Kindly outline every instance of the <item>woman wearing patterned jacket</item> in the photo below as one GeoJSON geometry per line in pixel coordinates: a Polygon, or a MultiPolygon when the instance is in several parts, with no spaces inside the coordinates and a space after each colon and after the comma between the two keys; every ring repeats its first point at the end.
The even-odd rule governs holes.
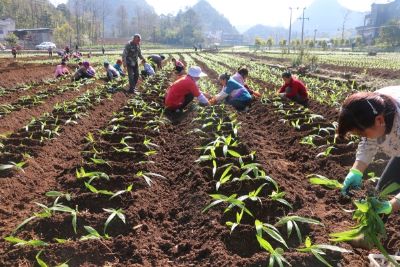
{"type": "MultiPolygon", "coordinates": [[[[363,173],[371,162],[379,149],[391,157],[377,185],[377,190],[381,190],[387,186],[395,182],[400,183],[400,86],[390,86],[374,92],[360,92],[352,95],[347,98],[342,106],[340,113],[339,120],[338,135],[345,136],[348,132],[362,137],[358,147],[355,162],[345,179],[342,194],[347,195],[349,189],[358,188],[361,186],[363,173]]],[[[386,208],[385,213],[389,213],[393,210],[397,210],[400,203],[396,198],[389,202],[385,202],[386,208]]],[[[400,193],[397,198],[400,198],[400,193]]]]}

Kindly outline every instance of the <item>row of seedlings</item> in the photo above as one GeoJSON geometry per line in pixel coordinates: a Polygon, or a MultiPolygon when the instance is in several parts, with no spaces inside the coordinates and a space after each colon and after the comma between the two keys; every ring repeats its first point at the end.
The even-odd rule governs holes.
{"type": "MultiPolygon", "coordinates": [[[[51,201],[47,204],[36,203],[40,210],[22,222],[5,240],[16,246],[31,246],[37,251],[35,258],[38,264],[51,254],[55,254],[63,246],[71,246],[84,241],[99,242],[100,247],[106,248],[111,256],[119,253],[111,250],[113,238],[121,238],[121,235],[129,235],[140,226],[140,219],[137,214],[127,212],[129,208],[137,204],[133,191],[153,185],[154,179],[166,179],[161,175],[147,171],[152,163],[150,157],[156,153],[157,145],[152,142],[152,138],[158,134],[159,124],[165,123],[163,116],[163,109],[158,100],[162,86],[167,82],[168,76],[163,72],[142,84],[142,95],[134,95],[120,111],[115,114],[106,127],[94,134],[88,133],[83,142],[84,146],[82,153],[83,159],[83,164],[72,171],[70,175],[58,178],[59,186],[57,191],[50,191],[45,194],[51,201]],[[44,225],[51,227],[44,232],[44,225]]],[[[76,264],[83,259],[68,259],[61,266],[67,266],[68,262],[76,264]]]]}
{"type": "MultiPolygon", "coordinates": [[[[94,83],[90,85],[94,88],[84,93],[72,101],[67,101],[55,104],[53,108],[52,112],[43,114],[40,118],[34,118],[23,128],[2,139],[2,143],[0,159],[0,175],[7,175],[12,171],[17,170],[21,170],[25,164],[25,160],[30,157],[35,155],[36,148],[43,146],[46,141],[56,138],[60,135],[66,125],[73,124],[78,124],[79,120],[84,116],[88,116],[89,111],[103,101],[112,98],[112,94],[108,93],[108,89],[109,85],[101,85],[94,83]]],[[[121,80],[122,87],[126,84],[126,80],[121,80]]]]}
{"type": "MultiPolygon", "coordinates": [[[[324,157],[330,157],[333,153],[339,156],[338,160],[341,160],[341,155],[347,151],[354,151],[358,138],[352,135],[349,141],[336,139],[336,134],[337,122],[328,123],[324,117],[320,115],[311,113],[309,109],[303,107],[293,103],[283,101],[273,93],[269,95],[265,95],[262,101],[267,104],[271,105],[274,112],[278,113],[284,116],[281,121],[290,125],[297,131],[304,132],[308,134],[301,139],[300,143],[320,151],[316,155],[317,158],[324,157]]],[[[375,204],[373,196],[362,200],[355,201],[357,209],[354,213],[354,219],[356,223],[352,230],[331,234],[332,241],[338,242],[354,240],[361,234],[368,237],[390,262],[395,263],[389,256],[381,242],[382,237],[387,236],[386,230],[380,217],[376,215],[373,208],[375,204]]],[[[309,178],[310,183],[314,185],[321,185],[328,189],[341,189],[343,185],[335,179],[330,179],[324,176],[316,174],[311,174],[309,178]]],[[[338,105],[338,100],[344,97],[350,91],[343,83],[340,88],[333,80],[329,85],[332,86],[333,93],[326,103],[334,106],[338,105]]],[[[398,186],[394,184],[381,193],[378,197],[381,199],[387,199],[390,193],[396,190],[398,186]]],[[[376,181],[375,173],[372,172],[367,174],[372,182],[376,181]]],[[[321,84],[321,81],[313,78],[305,79],[312,83],[321,84]]],[[[251,85],[257,90],[258,85],[256,83],[251,85]]],[[[353,84],[350,90],[353,91],[353,84]]],[[[318,101],[322,103],[325,101],[318,101]]],[[[342,156],[347,157],[347,155],[342,156]]]]}
{"type": "Polygon", "coordinates": [[[90,84],[94,82],[94,80],[89,79],[81,83],[80,81],[72,82],[72,83],[60,86],[57,86],[57,88],[48,88],[40,91],[33,95],[23,96],[18,99],[13,103],[6,104],[0,105],[0,118],[13,112],[18,111],[24,108],[28,108],[28,109],[41,104],[48,98],[63,94],[63,93],[71,91],[79,91],[81,87],[87,84],[90,84]]]}
{"type": "MultiPolygon", "coordinates": [[[[290,244],[303,244],[303,238],[301,229],[304,224],[322,225],[318,220],[294,215],[284,216],[292,210],[292,205],[284,198],[285,192],[281,190],[276,181],[265,173],[260,164],[256,162],[256,151],[249,152],[245,146],[240,143],[239,131],[240,125],[234,112],[230,116],[225,107],[223,105],[200,109],[196,120],[199,124],[198,128],[193,130],[202,140],[201,155],[197,162],[210,168],[210,175],[216,180],[215,193],[210,194],[213,201],[203,209],[203,213],[216,206],[224,205],[223,220],[231,232],[236,231],[240,232],[247,227],[252,227],[255,238],[262,249],[266,250],[270,255],[269,266],[290,264],[283,256],[284,250],[279,245],[291,250],[290,244]],[[289,239],[293,228],[295,229],[298,238],[298,242],[287,243],[281,232],[285,227],[289,239]]],[[[322,244],[311,244],[311,240],[307,236],[304,247],[297,249],[297,251],[314,254],[319,260],[325,261],[322,257],[325,249],[341,252],[348,252],[347,250],[334,246],[322,244]]],[[[211,84],[211,93],[217,92],[217,88],[211,84]]],[[[202,81],[203,85],[208,81],[202,81]]]]}

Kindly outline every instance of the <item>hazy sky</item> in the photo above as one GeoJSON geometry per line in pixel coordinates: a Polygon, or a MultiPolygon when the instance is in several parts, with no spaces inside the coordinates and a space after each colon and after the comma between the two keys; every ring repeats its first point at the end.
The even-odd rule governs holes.
{"type": "MultiPolygon", "coordinates": [[[[208,0],[210,4],[214,7],[227,18],[228,18],[233,25],[238,26],[261,24],[273,26],[283,26],[287,27],[289,23],[289,7],[303,7],[308,5],[314,1],[312,0],[281,0],[277,1],[267,0],[247,0],[243,1],[221,0],[208,0]]],[[[157,13],[175,13],[179,10],[187,6],[193,5],[199,0],[175,0],[171,1],[159,0],[147,0],[148,3],[154,7],[157,13]]],[[[385,3],[391,1],[385,0],[338,0],[342,5],[350,9],[360,11],[369,11],[372,3],[385,3]]],[[[55,4],[66,2],[68,0],[49,0],[55,4]]],[[[294,12],[294,17],[299,15],[294,12]]]]}

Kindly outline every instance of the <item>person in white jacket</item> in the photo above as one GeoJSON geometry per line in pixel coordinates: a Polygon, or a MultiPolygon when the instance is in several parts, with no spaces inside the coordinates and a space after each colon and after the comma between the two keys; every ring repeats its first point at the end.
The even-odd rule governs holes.
{"type": "Polygon", "coordinates": [[[339,136],[345,136],[348,132],[362,137],[357,150],[355,162],[345,179],[341,193],[346,196],[350,189],[361,188],[363,173],[374,158],[379,148],[391,158],[381,176],[376,188],[378,191],[395,182],[400,183],[400,86],[391,86],[372,92],[359,92],[348,97],[344,102],[340,111],[338,131],[339,136]]]}

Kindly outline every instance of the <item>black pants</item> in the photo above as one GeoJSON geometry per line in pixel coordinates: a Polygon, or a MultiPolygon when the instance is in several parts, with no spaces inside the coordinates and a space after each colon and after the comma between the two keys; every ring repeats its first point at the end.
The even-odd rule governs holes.
{"type": "Polygon", "coordinates": [[[136,85],[139,77],[139,67],[137,61],[136,64],[133,66],[131,66],[127,65],[127,69],[129,81],[129,86],[130,90],[135,90],[136,85]]]}
{"type": "Polygon", "coordinates": [[[188,94],[186,95],[185,96],[184,101],[178,108],[174,109],[172,109],[168,108],[169,111],[174,111],[179,109],[182,110],[190,103],[192,102],[194,98],[193,94],[188,94]]]}
{"type": "Polygon", "coordinates": [[[231,100],[225,101],[229,104],[233,106],[236,110],[241,111],[245,110],[247,108],[245,107],[250,107],[251,103],[251,99],[247,101],[231,100]]]}
{"type": "Polygon", "coordinates": [[[400,184],[400,157],[393,157],[389,162],[383,172],[380,178],[376,187],[377,190],[380,191],[391,184],[396,182],[400,184]]]}

